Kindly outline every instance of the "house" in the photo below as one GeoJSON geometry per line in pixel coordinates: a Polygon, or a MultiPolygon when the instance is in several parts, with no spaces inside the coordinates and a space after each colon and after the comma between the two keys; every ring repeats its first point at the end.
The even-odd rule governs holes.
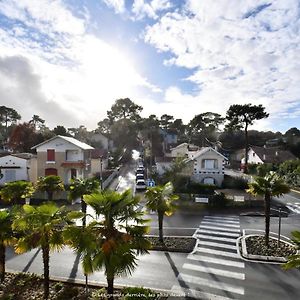
{"type": "MultiPolygon", "coordinates": [[[[297,158],[290,152],[286,150],[282,150],[278,148],[274,147],[270,148],[266,147],[252,146],[249,147],[248,156],[248,163],[251,164],[259,164],[268,163],[279,164],[283,162],[289,160],[293,160],[297,158]]],[[[244,165],[244,156],[241,161],[241,165],[244,165]]]]}
{"type": "Polygon", "coordinates": [[[37,178],[37,160],[36,155],[29,153],[20,153],[18,154],[8,154],[0,157],[0,169],[2,175],[0,179],[0,185],[4,185],[5,183],[19,180],[23,180],[27,181],[36,182],[37,178]]]}
{"type": "Polygon", "coordinates": [[[192,144],[184,143],[181,144],[175,147],[170,149],[170,154],[167,156],[174,157],[187,157],[192,158],[196,152],[201,148],[192,144]]]}
{"type": "Polygon", "coordinates": [[[206,184],[212,184],[217,186],[221,186],[224,179],[224,166],[227,158],[220,153],[216,150],[211,147],[204,147],[198,151],[190,160],[193,161],[194,165],[193,171],[191,176],[191,180],[195,182],[206,184]]]}
{"type": "Polygon", "coordinates": [[[37,155],[37,176],[57,175],[61,177],[65,184],[68,184],[72,178],[86,178],[91,177],[91,152],[94,148],[87,144],[79,141],[72,137],[62,136],[58,135],[31,148],[36,149],[37,155]]]}
{"type": "Polygon", "coordinates": [[[227,158],[220,153],[216,150],[211,147],[203,147],[197,151],[193,151],[197,148],[189,147],[185,142],[184,144],[179,145],[180,147],[174,150],[172,154],[177,154],[177,156],[171,157],[155,158],[157,173],[161,176],[165,171],[169,169],[176,159],[178,157],[186,157],[185,161],[186,167],[183,171],[183,175],[189,176],[191,180],[198,183],[209,184],[213,184],[219,186],[222,184],[224,177],[224,166],[227,158]]]}

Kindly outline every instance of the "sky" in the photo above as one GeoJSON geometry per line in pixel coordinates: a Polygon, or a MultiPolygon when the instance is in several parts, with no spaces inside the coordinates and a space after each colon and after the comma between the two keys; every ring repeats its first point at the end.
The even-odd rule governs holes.
{"type": "Polygon", "coordinates": [[[225,115],[231,104],[263,104],[270,117],[256,122],[252,129],[280,131],[284,132],[292,127],[299,127],[300,117],[300,0],[268,0],[140,0],[0,0],[0,104],[16,109],[22,115],[22,121],[28,121],[35,113],[45,120],[50,129],[60,124],[70,128],[84,125],[91,130],[96,128],[98,122],[106,117],[106,113],[118,98],[128,98],[143,107],[142,116],[169,114],[187,123],[197,114],[210,111],[225,115]]]}

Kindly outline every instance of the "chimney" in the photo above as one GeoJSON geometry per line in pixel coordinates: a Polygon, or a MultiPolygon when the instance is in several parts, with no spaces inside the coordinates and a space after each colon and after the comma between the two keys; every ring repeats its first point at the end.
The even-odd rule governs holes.
{"type": "Polygon", "coordinates": [[[265,162],[266,158],[266,155],[264,153],[263,155],[263,159],[265,162]]]}
{"type": "Polygon", "coordinates": [[[278,151],[277,152],[276,150],[275,155],[278,156],[278,151]]]}

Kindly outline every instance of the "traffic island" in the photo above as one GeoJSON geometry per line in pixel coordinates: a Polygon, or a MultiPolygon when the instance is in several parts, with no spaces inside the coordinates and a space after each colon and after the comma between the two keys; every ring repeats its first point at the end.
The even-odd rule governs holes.
{"type": "Polygon", "coordinates": [[[188,253],[192,252],[196,244],[196,239],[192,237],[178,236],[165,236],[163,242],[160,242],[158,236],[148,236],[147,238],[151,243],[152,247],[151,250],[163,251],[188,253]]]}
{"type": "Polygon", "coordinates": [[[291,255],[297,254],[297,246],[287,237],[281,235],[279,240],[277,233],[270,232],[269,243],[268,247],[266,246],[264,232],[261,230],[248,230],[243,230],[243,235],[238,240],[239,248],[241,256],[245,259],[250,261],[259,262],[279,263],[283,263],[287,262],[287,258],[291,255]]]}

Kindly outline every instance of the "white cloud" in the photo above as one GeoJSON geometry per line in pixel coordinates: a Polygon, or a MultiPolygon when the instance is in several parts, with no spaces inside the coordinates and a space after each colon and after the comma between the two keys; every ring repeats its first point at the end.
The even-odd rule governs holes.
{"type": "Polygon", "coordinates": [[[106,5],[113,8],[114,9],[116,13],[124,13],[125,11],[125,1],[123,0],[103,0],[106,5]]]}
{"type": "Polygon", "coordinates": [[[200,92],[190,100],[191,96],[179,91],[175,95],[172,87],[166,94],[166,101],[171,90],[178,101],[185,105],[189,100],[193,102],[194,110],[201,112],[211,110],[218,112],[225,112],[232,103],[262,103],[271,114],[270,122],[277,117],[288,118],[291,112],[299,117],[300,83],[300,20],[297,14],[298,0],[276,1],[250,0],[246,1],[232,0],[206,1],[188,0],[184,10],[166,13],[155,25],[147,27],[144,40],[156,47],[158,51],[168,52],[172,54],[171,58],[164,63],[169,67],[173,65],[191,69],[192,75],[186,78],[197,85],[200,92]]]}
{"type": "Polygon", "coordinates": [[[162,11],[170,9],[172,6],[171,2],[167,0],[156,0],[148,1],[148,2],[144,0],[134,0],[134,2],[132,6],[132,11],[135,16],[135,19],[139,19],[138,20],[142,19],[146,17],[153,19],[157,19],[158,17],[158,13],[162,11]]]}
{"type": "Polygon", "coordinates": [[[38,114],[45,119],[48,125],[52,127],[58,124],[69,126],[78,126],[83,123],[89,128],[94,129],[98,121],[106,117],[106,112],[117,98],[130,97],[134,100],[142,87],[150,92],[160,92],[160,89],[152,84],[145,78],[138,73],[131,58],[126,56],[120,51],[93,35],[86,33],[85,21],[75,16],[59,1],[50,1],[55,12],[48,12],[39,5],[40,1],[22,1],[22,5],[14,2],[2,1],[0,7],[0,13],[4,14],[14,23],[13,30],[0,28],[0,60],[2,64],[1,73],[0,96],[4,105],[14,107],[22,115],[24,120],[29,120],[33,114],[38,114]],[[70,23],[70,28],[63,22],[67,19],[70,23]]]}

